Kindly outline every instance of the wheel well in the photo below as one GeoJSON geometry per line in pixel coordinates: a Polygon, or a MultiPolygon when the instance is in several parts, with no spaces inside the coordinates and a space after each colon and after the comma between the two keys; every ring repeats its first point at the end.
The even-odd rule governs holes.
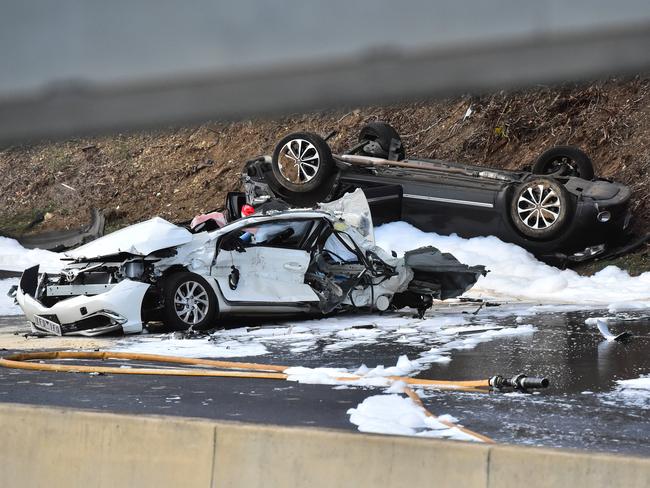
{"type": "Polygon", "coordinates": [[[165,279],[174,274],[181,272],[187,272],[188,270],[185,266],[179,265],[172,265],[163,272],[161,277],[148,290],[143,300],[141,308],[141,319],[143,323],[163,320],[160,315],[162,299],[162,285],[165,279]]]}
{"type": "Polygon", "coordinates": [[[189,269],[185,266],[177,264],[178,265],[173,265],[168,268],[163,272],[162,277],[162,278],[166,278],[174,274],[181,272],[189,272],[189,269]]]}

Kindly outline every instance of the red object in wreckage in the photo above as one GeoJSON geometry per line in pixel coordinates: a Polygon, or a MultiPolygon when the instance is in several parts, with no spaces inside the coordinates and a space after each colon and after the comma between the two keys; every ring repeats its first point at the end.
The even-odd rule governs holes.
{"type": "Polygon", "coordinates": [[[248,204],[244,204],[241,209],[241,213],[242,217],[247,217],[253,215],[255,212],[255,208],[248,204]]]}

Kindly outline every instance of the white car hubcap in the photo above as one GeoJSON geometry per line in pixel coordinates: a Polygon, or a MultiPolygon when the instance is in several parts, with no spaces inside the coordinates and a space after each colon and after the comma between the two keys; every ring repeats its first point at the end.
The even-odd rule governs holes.
{"type": "Polygon", "coordinates": [[[314,178],[318,172],[320,164],[320,157],[318,152],[314,145],[308,141],[303,139],[292,139],[285,144],[279,152],[278,163],[280,174],[288,181],[295,184],[303,184],[308,182],[314,178]]]}
{"type": "Polygon", "coordinates": [[[553,188],[545,184],[539,183],[527,187],[520,195],[517,202],[517,209],[518,215],[523,224],[532,229],[538,230],[550,228],[556,223],[561,211],[561,202],[559,197],[553,188]]]}
{"type": "Polygon", "coordinates": [[[209,306],[209,298],[206,290],[200,283],[193,281],[186,281],[179,286],[174,297],[174,303],[177,316],[184,322],[191,325],[195,325],[203,320],[207,314],[209,306]]]}

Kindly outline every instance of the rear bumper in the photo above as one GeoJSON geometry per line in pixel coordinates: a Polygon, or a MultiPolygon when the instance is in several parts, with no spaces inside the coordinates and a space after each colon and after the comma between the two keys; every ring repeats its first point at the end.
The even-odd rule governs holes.
{"type": "Polygon", "coordinates": [[[575,241],[585,247],[603,244],[607,246],[618,243],[624,236],[630,225],[632,214],[627,201],[616,205],[605,206],[598,202],[584,202],[578,205],[578,213],[574,230],[575,241]],[[600,220],[605,216],[606,220],[600,220]]]}
{"type": "Polygon", "coordinates": [[[16,292],[16,300],[30,322],[34,331],[46,334],[53,333],[38,327],[35,323],[35,315],[41,316],[60,325],[62,335],[75,335],[94,336],[121,330],[127,334],[141,332],[142,328],[141,309],[144,296],[150,285],[128,280],[124,280],[105,293],[92,296],[81,295],[62,300],[48,308],[21,287],[16,292]]]}
{"type": "Polygon", "coordinates": [[[620,204],[604,207],[593,201],[580,201],[577,206],[576,213],[570,226],[560,237],[556,246],[549,246],[548,251],[542,250],[536,253],[539,258],[550,264],[564,266],[570,263],[580,263],[602,258],[610,254],[616,249],[629,243],[630,237],[627,232],[632,218],[632,214],[627,201],[620,204]],[[608,217],[606,221],[601,221],[599,217],[602,212],[608,212],[608,217]]]}

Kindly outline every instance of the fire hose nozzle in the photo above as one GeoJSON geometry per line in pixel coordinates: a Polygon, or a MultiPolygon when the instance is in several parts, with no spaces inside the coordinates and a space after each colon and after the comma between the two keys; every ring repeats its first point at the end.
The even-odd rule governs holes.
{"type": "Polygon", "coordinates": [[[518,374],[511,378],[507,378],[499,375],[494,376],[489,379],[489,385],[494,388],[498,389],[511,388],[522,391],[527,391],[533,389],[547,388],[549,385],[549,381],[547,378],[533,377],[529,377],[523,374],[518,374]]]}

